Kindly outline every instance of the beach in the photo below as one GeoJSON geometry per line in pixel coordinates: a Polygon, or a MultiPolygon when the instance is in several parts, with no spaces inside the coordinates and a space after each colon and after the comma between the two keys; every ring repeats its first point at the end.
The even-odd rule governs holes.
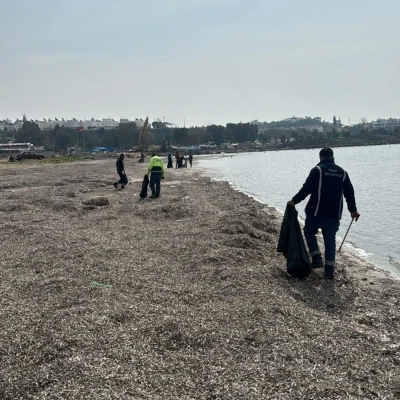
{"type": "Polygon", "coordinates": [[[115,190],[112,184],[116,179],[115,159],[98,159],[69,163],[0,163],[0,241],[1,245],[0,276],[0,399],[372,399],[400,399],[400,282],[347,252],[339,254],[335,281],[326,281],[319,270],[305,280],[292,279],[286,273],[286,260],[276,249],[282,217],[273,209],[231,188],[227,182],[214,182],[199,168],[168,169],[162,182],[160,199],[139,200],[139,194],[146,165],[138,164],[136,159],[126,159],[125,166],[130,182],[124,190],[115,190]]]}

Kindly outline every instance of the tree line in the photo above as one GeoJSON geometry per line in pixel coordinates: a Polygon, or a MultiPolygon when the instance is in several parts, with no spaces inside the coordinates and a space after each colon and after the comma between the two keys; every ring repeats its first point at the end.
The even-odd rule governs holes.
{"type": "MultiPolygon", "coordinates": [[[[332,125],[323,124],[323,131],[316,129],[310,130],[305,127],[295,127],[289,128],[276,123],[266,124],[259,130],[259,125],[248,123],[229,123],[224,126],[212,124],[206,127],[174,128],[168,128],[161,125],[148,131],[145,138],[145,147],[152,145],[162,146],[164,144],[179,146],[199,145],[204,143],[213,142],[218,146],[224,143],[240,143],[253,142],[257,140],[265,144],[271,142],[277,144],[293,141],[347,138],[353,135],[359,135],[369,137],[379,135],[393,135],[400,136],[400,127],[395,127],[392,132],[382,128],[373,130],[365,124],[360,124],[340,129],[332,125]]],[[[127,149],[137,146],[141,129],[133,122],[119,124],[118,128],[110,129],[99,128],[81,131],[56,125],[53,130],[42,131],[35,122],[26,120],[19,131],[6,132],[0,137],[3,142],[12,135],[16,142],[27,142],[32,143],[36,146],[44,146],[47,151],[60,150],[64,151],[69,147],[77,146],[86,150],[96,147],[127,149]]]]}
{"type": "MultiPolygon", "coordinates": [[[[117,128],[109,129],[104,128],[84,130],[68,128],[58,125],[53,129],[44,131],[33,121],[24,121],[22,128],[17,131],[7,132],[2,136],[4,140],[12,135],[16,142],[31,143],[37,146],[44,146],[46,150],[65,149],[75,146],[88,150],[95,147],[102,147],[124,149],[129,149],[138,145],[138,141],[141,130],[135,122],[121,123],[117,128]]],[[[198,145],[214,141],[218,146],[224,142],[236,142],[241,143],[249,141],[254,142],[258,136],[258,127],[249,123],[229,123],[225,126],[211,125],[206,127],[174,128],[159,127],[155,129],[149,129],[145,137],[145,147],[151,145],[162,145],[168,141],[170,145],[183,146],[198,145]]]]}
{"type": "Polygon", "coordinates": [[[390,131],[382,128],[374,129],[363,124],[358,124],[348,127],[338,128],[332,125],[324,126],[323,130],[314,129],[310,130],[303,127],[301,128],[269,128],[260,132],[258,136],[259,141],[263,143],[285,143],[292,140],[299,141],[305,141],[328,139],[348,139],[352,136],[370,137],[385,136],[396,136],[400,137],[400,127],[397,127],[390,131]]]}

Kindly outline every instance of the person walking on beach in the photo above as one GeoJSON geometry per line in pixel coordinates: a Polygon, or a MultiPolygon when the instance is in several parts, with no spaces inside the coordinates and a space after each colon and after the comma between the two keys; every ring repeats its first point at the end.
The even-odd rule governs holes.
{"type": "Polygon", "coordinates": [[[168,154],[168,159],[167,168],[173,168],[173,162],[171,153],[168,154]]]}
{"type": "Polygon", "coordinates": [[[180,167],[183,168],[187,168],[187,159],[184,154],[183,156],[182,154],[180,162],[180,167]]]}
{"type": "Polygon", "coordinates": [[[193,155],[191,150],[189,153],[189,158],[188,156],[190,167],[192,167],[193,159],[193,155]]]}
{"type": "Polygon", "coordinates": [[[163,162],[160,157],[153,153],[150,161],[148,167],[148,175],[150,175],[150,183],[149,183],[152,194],[148,197],[154,199],[159,198],[160,194],[161,179],[164,179],[164,166],[163,162]]]}
{"type": "Polygon", "coordinates": [[[125,189],[124,188],[127,183],[127,179],[124,166],[124,161],[125,155],[123,154],[121,154],[117,160],[116,164],[117,170],[117,172],[120,178],[119,181],[115,182],[113,185],[116,189],[118,188],[118,184],[121,184],[121,189],[125,189]]]}
{"type": "Polygon", "coordinates": [[[180,160],[180,157],[179,152],[176,152],[175,156],[176,162],[176,167],[174,168],[178,168],[180,160]]]}
{"type": "Polygon", "coordinates": [[[357,221],[360,216],[357,210],[353,186],[346,171],[335,163],[333,150],[330,148],[323,148],[319,154],[320,162],[311,171],[306,181],[300,190],[288,203],[289,206],[294,206],[302,201],[309,195],[311,195],[305,209],[306,217],[304,229],[305,238],[312,258],[311,268],[320,268],[324,267],[325,277],[328,279],[334,279],[336,245],[335,240],[335,236],[340,224],[343,207],[343,194],[346,200],[348,209],[352,219],[357,221]],[[321,228],[325,247],[325,264],[323,261],[316,237],[318,230],[321,228]]]}

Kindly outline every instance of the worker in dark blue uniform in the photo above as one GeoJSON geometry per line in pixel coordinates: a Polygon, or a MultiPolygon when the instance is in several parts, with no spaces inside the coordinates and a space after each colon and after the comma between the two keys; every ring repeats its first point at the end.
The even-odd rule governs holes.
{"type": "Polygon", "coordinates": [[[115,188],[118,188],[118,184],[121,184],[121,189],[125,189],[124,188],[128,181],[126,175],[124,165],[124,160],[125,156],[126,155],[122,154],[118,157],[116,164],[117,170],[117,172],[120,178],[118,181],[113,184],[115,188]]]}
{"type": "Polygon", "coordinates": [[[312,258],[312,268],[320,268],[324,267],[326,279],[333,279],[334,273],[336,246],[335,239],[336,233],[339,227],[343,208],[343,196],[345,197],[351,217],[357,221],[360,216],[357,210],[353,186],[347,172],[335,163],[333,150],[330,148],[324,148],[319,152],[320,163],[310,171],[309,175],[301,190],[288,202],[288,206],[294,206],[302,201],[309,195],[311,195],[305,209],[306,217],[304,229],[305,238],[312,258]],[[325,248],[325,262],[323,262],[316,237],[319,228],[322,230],[325,248]]]}

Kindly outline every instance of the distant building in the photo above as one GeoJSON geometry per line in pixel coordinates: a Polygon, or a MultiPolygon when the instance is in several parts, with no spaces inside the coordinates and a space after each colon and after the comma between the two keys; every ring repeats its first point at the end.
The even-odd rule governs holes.
{"type": "Polygon", "coordinates": [[[70,120],[64,121],[64,125],[62,125],[66,128],[74,129],[78,129],[78,128],[82,127],[80,121],[76,119],[74,119],[70,120]]]}
{"type": "Polygon", "coordinates": [[[89,120],[84,120],[83,122],[83,126],[82,126],[85,130],[90,129],[96,129],[101,128],[102,122],[103,121],[97,120],[96,120],[93,118],[89,120]]]}
{"type": "Polygon", "coordinates": [[[323,127],[319,125],[315,126],[304,127],[304,128],[310,131],[317,130],[317,131],[322,133],[323,131],[323,127]]]}
{"type": "Polygon", "coordinates": [[[306,119],[302,117],[298,117],[292,116],[294,117],[284,119],[283,121],[286,122],[292,122],[293,122],[293,123],[306,119]]]}
{"type": "Polygon", "coordinates": [[[63,121],[55,121],[48,119],[49,120],[45,120],[36,122],[41,130],[52,130],[58,125],[62,126],[63,121]]]}
{"type": "Polygon", "coordinates": [[[118,122],[113,119],[109,119],[111,118],[107,119],[102,119],[101,124],[101,128],[108,129],[113,129],[117,127],[118,127],[118,122]]]}
{"type": "Polygon", "coordinates": [[[396,119],[388,118],[390,119],[386,120],[386,129],[390,130],[394,130],[393,129],[400,126],[400,119],[396,119]]]}
{"type": "Polygon", "coordinates": [[[137,127],[138,128],[142,128],[144,125],[144,121],[141,119],[137,119],[136,117],[135,121],[134,121],[137,127]]]}
{"type": "Polygon", "coordinates": [[[24,123],[24,121],[21,121],[17,120],[14,124],[10,124],[9,129],[9,130],[13,130],[12,129],[19,131],[18,130],[22,129],[22,127],[24,123]]]}
{"type": "Polygon", "coordinates": [[[390,131],[397,127],[400,127],[400,119],[388,118],[390,119],[379,119],[375,121],[372,121],[372,128],[375,129],[385,129],[390,131]]]}

